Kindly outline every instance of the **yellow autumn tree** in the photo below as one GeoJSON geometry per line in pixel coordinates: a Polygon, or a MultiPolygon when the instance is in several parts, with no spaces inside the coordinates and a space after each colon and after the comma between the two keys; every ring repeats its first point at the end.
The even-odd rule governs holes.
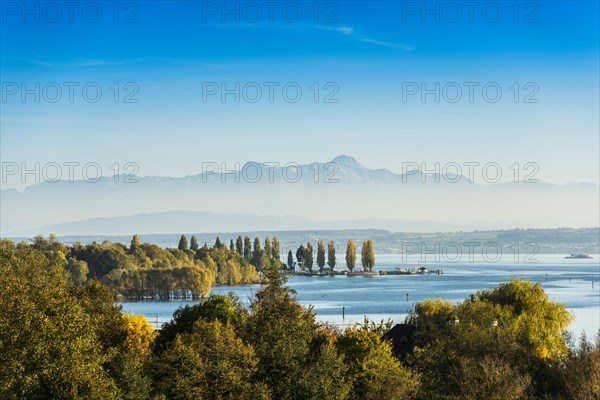
{"type": "Polygon", "coordinates": [[[141,364],[149,357],[152,351],[152,345],[157,335],[157,333],[150,324],[144,315],[130,314],[122,314],[123,323],[124,323],[127,334],[127,336],[123,343],[125,350],[132,355],[135,361],[141,364]]]}

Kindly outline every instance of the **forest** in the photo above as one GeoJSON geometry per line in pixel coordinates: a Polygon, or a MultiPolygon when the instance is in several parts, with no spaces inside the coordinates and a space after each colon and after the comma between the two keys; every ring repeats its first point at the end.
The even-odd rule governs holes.
{"type": "MultiPolygon", "coordinates": [[[[172,320],[156,332],[143,316],[124,314],[114,300],[116,291],[97,278],[76,282],[70,269],[79,259],[72,252],[86,249],[60,249],[56,243],[26,244],[2,240],[0,248],[0,399],[120,399],[153,400],[179,399],[266,400],[378,400],[483,399],[492,400],[531,399],[592,400],[600,397],[600,335],[594,343],[584,336],[576,340],[566,331],[573,317],[564,306],[551,300],[540,285],[517,279],[474,294],[457,304],[434,299],[417,302],[404,323],[415,330],[409,351],[396,353],[393,341],[386,339],[392,324],[366,322],[342,329],[317,322],[313,309],[301,306],[275,262],[264,265],[260,287],[247,307],[234,296],[213,295],[176,311],[172,320]]],[[[169,268],[191,268],[197,264],[193,257],[190,265],[176,264],[169,268]]],[[[216,257],[222,251],[219,245],[208,252],[216,257]]],[[[124,254],[127,250],[110,247],[115,253],[124,254]]]]}

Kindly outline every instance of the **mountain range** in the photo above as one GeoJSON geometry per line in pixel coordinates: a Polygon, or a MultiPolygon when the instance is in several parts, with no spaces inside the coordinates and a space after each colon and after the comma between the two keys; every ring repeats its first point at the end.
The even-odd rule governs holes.
{"type": "Polygon", "coordinates": [[[579,227],[599,225],[599,187],[595,184],[566,184],[508,182],[484,185],[471,182],[462,175],[426,174],[418,170],[399,175],[387,169],[369,169],[350,156],[339,156],[327,163],[277,165],[255,162],[245,163],[236,174],[230,171],[218,172],[219,164],[208,165],[201,173],[184,177],[104,177],[93,183],[86,180],[46,182],[27,187],[23,192],[11,189],[0,190],[0,235],[5,236],[55,232],[59,234],[109,234],[267,230],[372,228],[421,232],[445,230],[476,229],[498,229],[514,227],[579,227]]]}

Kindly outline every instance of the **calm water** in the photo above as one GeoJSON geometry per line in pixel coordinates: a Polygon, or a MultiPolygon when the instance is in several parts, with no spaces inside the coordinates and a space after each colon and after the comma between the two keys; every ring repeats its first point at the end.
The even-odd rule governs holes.
{"type": "MultiPolygon", "coordinates": [[[[436,296],[454,302],[459,302],[479,290],[491,288],[516,277],[541,283],[551,298],[566,305],[576,318],[570,328],[576,335],[584,331],[592,337],[600,327],[600,262],[597,254],[590,260],[566,260],[563,255],[536,255],[537,262],[515,262],[514,255],[509,255],[494,264],[479,257],[471,262],[466,256],[459,263],[435,262],[431,255],[431,262],[422,262],[421,265],[433,269],[442,268],[445,275],[356,277],[336,276],[294,276],[289,279],[288,285],[296,290],[300,304],[313,306],[320,321],[343,325],[362,321],[366,315],[372,320],[391,319],[396,322],[401,322],[415,302],[436,296]],[[341,314],[345,307],[345,317],[341,314]]],[[[179,301],[141,301],[122,303],[124,312],[145,314],[152,323],[161,323],[169,320],[172,314],[179,306],[194,303],[179,301]]],[[[398,266],[413,268],[417,258],[404,261],[401,255],[377,255],[376,269],[391,270],[398,266]]],[[[223,293],[234,292],[247,303],[258,287],[259,286],[214,287],[211,293],[223,293]]]]}

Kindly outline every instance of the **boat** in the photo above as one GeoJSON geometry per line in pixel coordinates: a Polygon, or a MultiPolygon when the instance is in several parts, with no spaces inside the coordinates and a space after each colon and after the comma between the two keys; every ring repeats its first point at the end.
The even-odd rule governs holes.
{"type": "Polygon", "coordinates": [[[395,275],[412,275],[416,274],[416,271],[412,269],[403,268],[399,267],[396,267],[394,272],[392,273],[395,275]]]}
{"type": "Polygon", "coordinates": [[[571,255],[564,258],[567,259],[593,259],[593,257],[592,257],[587,254],[578,253],[576,254],[572,253],[571,255]]]}

